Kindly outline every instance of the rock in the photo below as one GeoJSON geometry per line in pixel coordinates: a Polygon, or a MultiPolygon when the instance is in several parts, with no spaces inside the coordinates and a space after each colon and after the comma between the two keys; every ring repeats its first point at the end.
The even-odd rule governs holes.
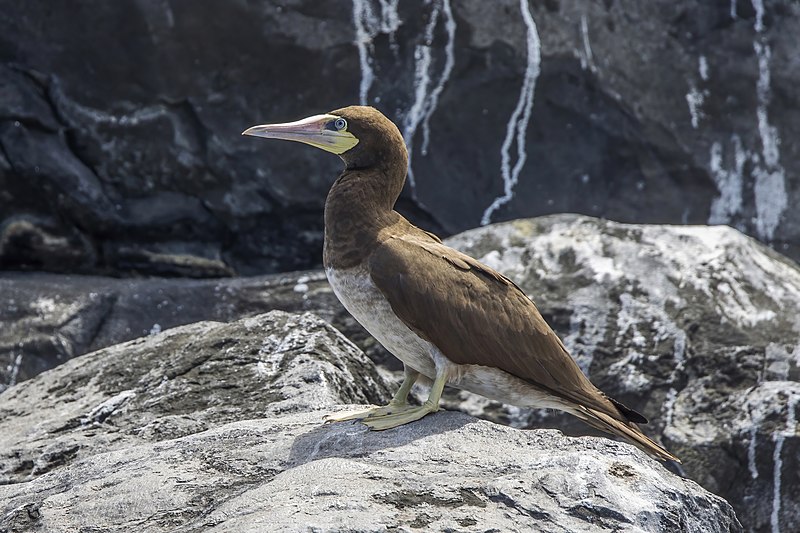
{"type": "MultiPolygon", "coordinates": [[[[369,351],[375,360],[383,362],[394,358],[376,348],[376,343],[341,306],[321,272],[315,271],[257,277],[212,280],[172,279],[119,279],[102,277],[11,273],[0,276],[0,292],[5,297],[0,312],[0,380],[0,391],[10,384],[24,381],[75,356],[181,325],[206,320],[226,322],[276,309],[290,312],[311,311],[325,319],[369,351]]],[[[401,368],[397,362],[391,368],[401,368]]]]}
{"type": "MultiPolygon", "coordinates": [[[[799,525],[791,500],[800,485],[796,464],[798,440],[794,412],[798,378],[800,269],[792,262],[730,228],[626,225],[585,217],[563,215],[499,224],[453,237],[447,242],[505,272],[529,292],[591,379],[607,393],[649,416],[651,423],[644,429],[683,459],[685,474],[729,500],[750,532],[771,529],[773,523],[789,531],[799,525]]],[[[50,346],[69,337],[60,326],[80,323],[58,310],[74,301],[91,303],[89,293],[108,294],[109,306],[86,314],[85,325],[90,329],[92,316],[107,316],[96,334],[83,334],[94,349],[152,331],[155,322],[165,329],[189,320],[229,320],[273,308],[317,312],[362,346],[369,346],[371,358],[387,369],[398,369],[397,363],[357,327],[336,302],[320,272],[269,277],[220,280],[126,280],[22,274],[0,278],[0,291],[13,295],[22,323],[0,309],[0,319],[10,324],[7,355],[29,330],[36,330],[39,340],[25,344],[26,353],[52,353],[50,346]]],[[[569,415],[518,409],[452,389],[446,389],[444,405],[483,418],[521,428],[553,427],[577,436],[593,431],[569,415]]]]}
{"type": "Polygon", "coordinates": [[[800,212],[788,208],[800,202],[800,153],[785,140],[800,137],[800,123],[791,111],[800,108],[800,72],[794,62],[800,10],[788,2],[609,1],[589,4],[580,0],[392,2],[357,0],[342,9],[307,0],[285,4],[238,2],[221,9],[215,3],[87,2],[80,6],[2,1],[0,80],[0,268],[125,275],[133,272],[197,277],[259,274],[316,267],[321,259],[323,197],[341,167],[337,159],[305,147],[240,138],[239,132],[255,123],[288,120],[358,102],[377,105],[399,124],[412,151],[412,180],[401,200],[399,209],[427,228],[447,236],[483,223],[558,212],[575,212],[638,223],[728,223],[800,259],[800,212]]]}
{"type": "Polygon", "coordinates": [[[200,322],[100,350],[74,359],[50,371],[6,390],[0,397],[0,484],[26,482],[62,465],[102,452],[180,437],[237,420],[317,409],[345,403],[386,403],[391,396],[382,379],[365,356],[330,325],[309,313],[298,315],[275,311],[227,324],[212,322],[200,322]]]}
{"type": "Polygon", "coordinates": [[[316,317],[275,312],[228,324],[198,323],[81,356],[0,394],[0,431],[3,453],[0,468],[6,484],[0,486],[0,531],[93,529],[98,530],[203,531],[374,531],[376,527],[403,530],[484,530],[561,532],[602,528],[623,531],[743,531],[727,502],[689,481],[672,474],[634,447],[606,439],[566,437],[554,430],[520,431],[456,413],[439,413],[394,430],[373,433],[358,423],[321,424],[321,415],[339,404],[386,400],[385,389],[375,369],[356,348],[316,317]]]}
{"type": "MultiPolygon", "coordinates": [[[[686,475],[730,501],[748,531],[793,530],[800,528],[794,495],[800,491],[797,450],[800,443],[795,407],[800,395],[800,269],[795,263],[729,227],[627,225],[570,214],[511,222],[466,232],[447,240],[452,245],[508,275],[539,303],[543,315],[557,330],[582,368],[602,391],[643,413],[651,421],[645,430],[683,460],[686,475]]],[[[504,407],[473,395],[449,393],[450,402],[471,413],[507,420],[519,427],[555,426],[570,432],[587,433],[585,428],[569,416],[504,407]]]]}

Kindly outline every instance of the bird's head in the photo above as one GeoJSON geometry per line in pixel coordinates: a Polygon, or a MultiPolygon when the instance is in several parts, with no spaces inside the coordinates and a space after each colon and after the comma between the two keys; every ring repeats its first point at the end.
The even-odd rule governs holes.
{"type": "Polygon", "coordinates": [[[407,154],[402,136],[395,124],[375,108],[366,106],[349,106],[324,114],[311,116],[294,122],[274,124],[257,125],[249,128],[241,134],[245,135],[301,142],[338,155],[345,163],[348,168],[368,168],[384,161],[394,160],[398,157],[406,158],[407,154]]]}

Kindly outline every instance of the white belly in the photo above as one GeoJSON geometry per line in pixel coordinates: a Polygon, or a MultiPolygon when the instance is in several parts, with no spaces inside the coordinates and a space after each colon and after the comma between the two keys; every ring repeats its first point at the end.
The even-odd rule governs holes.
{"type": "Polygon", "coordinates": [[[336,296],[351,315],[379,342],[390,352],[407,365],[431,379],[435,378],[436,372],[433,354],[436,350],[432,344],[422,339],[412,331],[395,315],[386,299],[373,282],[366,270],[358,268],[342,270],[327,268],[326,275],[336,296]]]}

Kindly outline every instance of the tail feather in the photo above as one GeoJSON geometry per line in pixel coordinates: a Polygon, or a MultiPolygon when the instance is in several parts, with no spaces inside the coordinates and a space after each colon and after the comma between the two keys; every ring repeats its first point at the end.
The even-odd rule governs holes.
{"type": "Polygon", "coordinates": [[[653,440],[648,437],[632,422],[624,422],[595,409],[583,406],[579,406],[571,413],[585,422],[595,428],[608,433],[620,436],[636,446],[662,460],[670,460],[681,463],[679,459],[653,440]]]}

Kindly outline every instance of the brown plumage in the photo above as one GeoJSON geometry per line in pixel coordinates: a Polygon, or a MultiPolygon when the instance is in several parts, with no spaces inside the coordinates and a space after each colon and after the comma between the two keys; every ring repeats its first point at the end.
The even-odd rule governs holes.
{"type": "MultiPolygon", "coordinates": [[[[553,407],[570,413],[599,429],[622,437],[662,460],[679,460],[641,432],[635,424],[648,422],[642,415],[607,397],[586,378],[552,329],[548,326],[531,299],[508,278],[469,256],[447,247],[435,236],[416,227],[393,210],[407,173],[407,154],[403,140],[395,125],[374,108],[352,106],[310,119],[326,142],[339,143],[333,148],[314,145],[339,154],[347,167],[334,184],[326,200],[324,264],[333,288],[345,307],[380,341],[406,364],[406,380],[390,405],[339,419],[358,418],[371,427],[385,429],[420,418],[438,407],[439,394],[446,383],[526,406],[553,407]],[[420,373],[435,381],[430,398],[422,408],[407,406],[405,396],[420,373]],[[347,121],[334,141],[330,141],[325,133],[337,117],[347,121]]],[[[257,135],[312,142],[272,133],[271,126],[258,126],[257,135]]]]}

